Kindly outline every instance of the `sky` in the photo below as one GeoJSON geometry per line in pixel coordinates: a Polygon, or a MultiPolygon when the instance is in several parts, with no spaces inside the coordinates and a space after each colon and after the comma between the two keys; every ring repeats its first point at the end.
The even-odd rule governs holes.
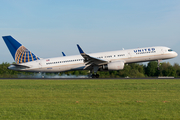
{"type": "MultiPolygon", "coordinates": [[[[164,61],[172,64],[176,63],[180,64],[180,4],[180,0],[103,0],[52,0],[1,0],[0,9],[0,35],[2,36],[11,35],[22,44],[37,56],[41,58],[60,57],[62,51],[67,55],[78,55],[79,53],[76,44],[79,44],[86,53],[90,53],[110,51],[135,48],[141,47],[162,46],[170,47],[179,54],[179,57],[164,61]]],[[[5,62],[13,63],[14,61],[1,36],[0,45],[0,63],[5,62]]]]}

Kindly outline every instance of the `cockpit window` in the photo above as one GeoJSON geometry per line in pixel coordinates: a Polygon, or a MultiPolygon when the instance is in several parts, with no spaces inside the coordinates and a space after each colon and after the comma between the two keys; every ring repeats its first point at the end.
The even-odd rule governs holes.
{"type": "Polygon", "coordinates": [[[168,49],[169,52],[174,51],[172,49],[168,49]]]}

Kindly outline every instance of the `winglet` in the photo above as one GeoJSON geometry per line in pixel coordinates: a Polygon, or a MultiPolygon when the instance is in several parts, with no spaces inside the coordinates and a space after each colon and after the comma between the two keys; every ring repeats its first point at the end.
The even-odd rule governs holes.
{"type": "Polygon", "coordinates": [[[67,56],[63,53],[65,52],[62,52],[63,56],[67,56]]]}
{"type": "Polygon", "coordinates": [[[81,54],[85,53],[84,52],[78,44],[77,45],[78,49],[80,53],[81,54]]]}

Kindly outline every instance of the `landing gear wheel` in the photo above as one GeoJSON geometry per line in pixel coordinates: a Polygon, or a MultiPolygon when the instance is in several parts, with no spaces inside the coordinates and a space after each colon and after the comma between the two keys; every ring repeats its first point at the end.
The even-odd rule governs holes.
{"type": "Polygon", "coordinates": [[[96,78],[96,75],[94,74],[92,74],[92,78],[96,78]]]}
{"type": "Polygon", "coordinates": [[[99,74],[96,74],[96,78],[99,78],[99,74]]]}
{"type": "Polygon", "coordinates": [[[92,74],[92,78],[99,78],[99,74],[92,74]]]}

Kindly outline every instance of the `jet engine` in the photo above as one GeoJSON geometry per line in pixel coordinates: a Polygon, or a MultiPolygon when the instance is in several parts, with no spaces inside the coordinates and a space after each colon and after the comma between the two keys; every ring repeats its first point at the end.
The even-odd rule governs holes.
{"type": "Polygon", "coordinates": [[[124,61],[113,61],[115,62],[111,62],[105,65],[103,65],[102,69],[105,70],[122,70],[124,67],[124,61]]]}

